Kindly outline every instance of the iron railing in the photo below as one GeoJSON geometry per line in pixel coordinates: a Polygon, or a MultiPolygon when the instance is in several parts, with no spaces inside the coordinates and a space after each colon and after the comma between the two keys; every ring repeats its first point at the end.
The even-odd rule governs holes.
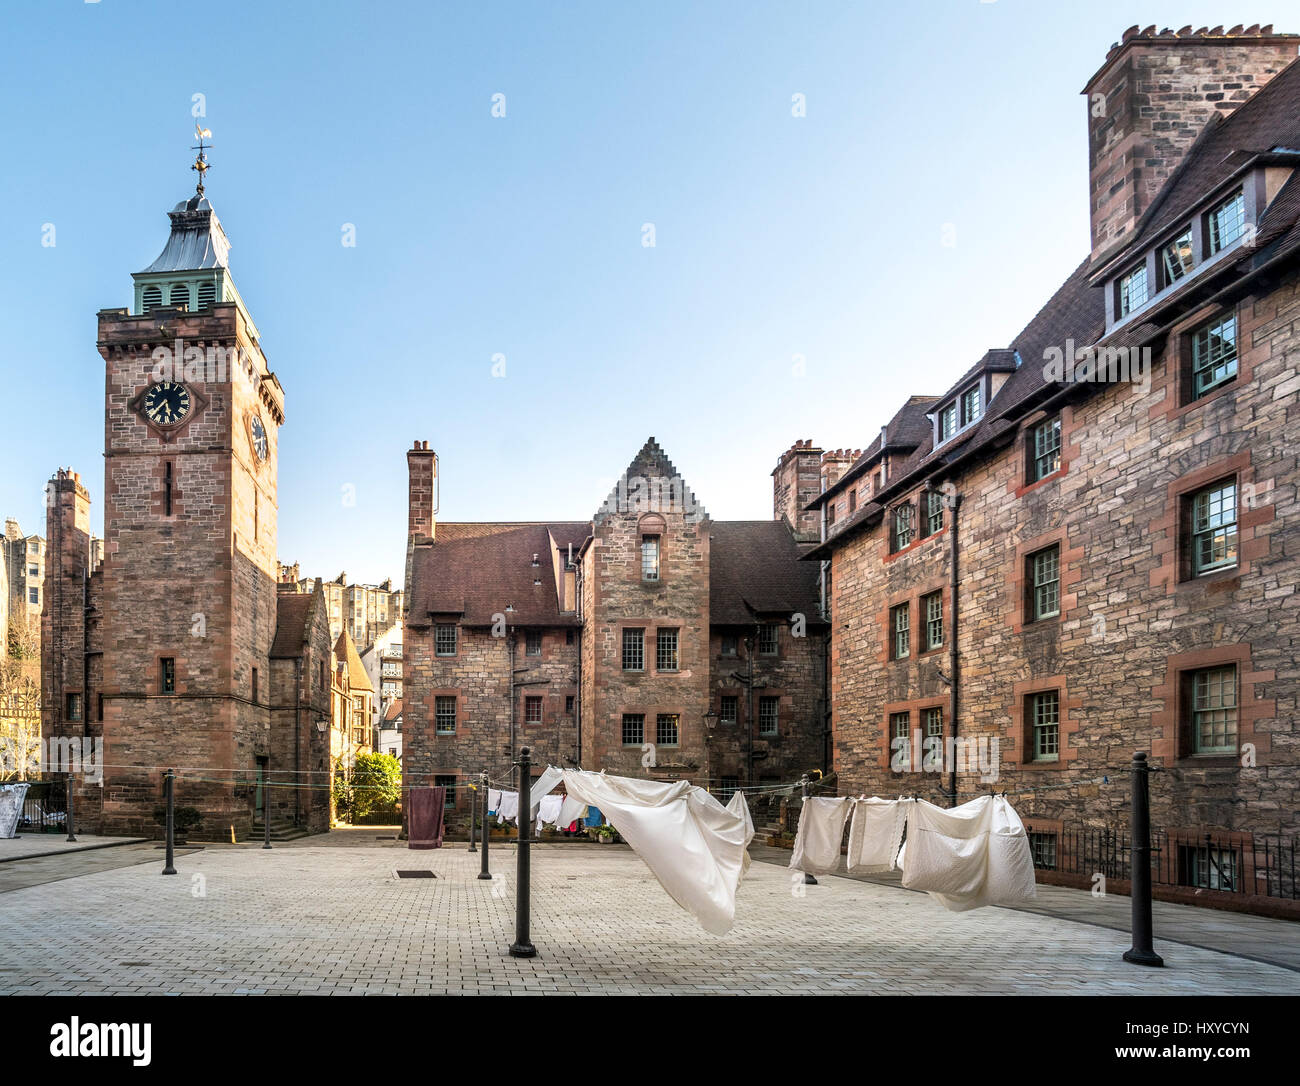
{"type": "Polygon", "coordinates": [[[66,832],[66,786],[62,780],[25,782],[29,785],[24,801],[23,810],[17,829],[18,834],[66,832]]]}

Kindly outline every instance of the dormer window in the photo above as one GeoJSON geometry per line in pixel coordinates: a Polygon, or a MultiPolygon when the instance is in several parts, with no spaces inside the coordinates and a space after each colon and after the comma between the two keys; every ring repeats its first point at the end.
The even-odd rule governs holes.
{"type": "Polygon", "coordinates": [[[1240,191],[1216,207],[1208,216],[1209,254],[1216,253],[1234,244],[1244,233],[1246,217],[1244,193],[1240,191]]]}
{"type": "Polygon", "coordinates": [[[961,423],[963,427],[967,426],[976,421],[980,417],[981,409],[980,389],[978,385],[964,392],[961,398],[961,423]]]}
{"type": "Polygon", "coordinates": [[[1163,274],[1163,286],[1168,286],[1184,277],[1192,268],[1194,261],[1194,254],[1192,230],[1189,226],[1183,233],[1164,248],[1162,252],[1161,263],[1163,274]]]}
{"type": "Polygon", "coordinates": [[[939,419],[939,438],[940,442],[946,441],[957,432],[957,406],[955,402],[948,405],[941,411],[939,419]]]}
{"type": "Polygon", "coordinates": [[[1149,288],[1146,263],[1143,263],[1121,278],[1119,284],[1119,309],[1121,318],[1145,304],[1149,297],[1149,288]]]}

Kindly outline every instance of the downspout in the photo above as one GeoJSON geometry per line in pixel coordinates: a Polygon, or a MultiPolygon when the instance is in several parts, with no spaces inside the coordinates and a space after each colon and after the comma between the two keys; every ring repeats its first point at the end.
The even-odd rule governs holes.
{"type": "Polygon", "coordinates": [[[89,668],[89,630],[90,612],[89,589],[89,569],[87,565],[83,570],[83,607],[82,622],[83,626],[82,649],[82,735],[89,736],[90,701],[89,668]]]}
{"type": "Polygon", "coordinates": [[[295,715],[294,750],[295,756],[294,821],[295,825],[300,824],[300,800],[302,780],[301,773],[301,737],[301,707],[303,694],[302,687],[302,657],[295,657],[295,715]]]}
{"type": "Polygon", "coordinates": [[[507,633],[509,688],[509,757],[512,765],[511,774],[513,779],[515,772],[514,761],[516,745],[516,730],[514,662],[515,658],[515,635],[513,629],[507,633]]]}
{"type": "Polygon", "coordinates": [[[947,500],[950,517],[950,625],[949,642],[950,700],[949,709],[951,745],[951,760],[949,770],[949,797],[951,806],[957,806],[957,773],[956,766],[959,700],[959,673],[958,628],[959,611],[958,596],[958,511],[962,496],[954,491],[947,500]]]}
{"type": "Polygon", "coordinates": [[[753,659],[757,644],[758,636],[756,627],[755,632],[746,640],[747,660],[747,722],[746,733],[747,785],[752,788],[754,784],[753,775],[753,740],[755,723],[754,716],[754,699],[753,695],[754,677],[753,659]]]}

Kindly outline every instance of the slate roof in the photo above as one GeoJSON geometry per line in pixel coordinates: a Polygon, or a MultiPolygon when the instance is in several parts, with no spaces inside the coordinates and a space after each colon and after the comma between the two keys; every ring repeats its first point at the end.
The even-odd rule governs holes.
{"type": "Polygon", "coordinates": [[[272,646],[269,654],[269,658],[295,658],[302,655],[307,637],[308,622],[315,593],[278,592],[276,604],[277,610],[276,628],[272,646]]]}
{"type": "Polygon", "coordinates": [[[808,546],[800,547],[785,521],[717,521],[710,525],[710,620],[712,625],[735,625],[750,624],[763,615],[804,614],[809,625],[820,625],[819,571],[814,564],[798,561],[808,546]]]}
{"type": "Polygon", "coordinates": [[[168,214],[172,224],[171,232],[163,250],[153,263],[137,274],[228,268],[230,244],[210,203],[206,198],[197,196],[181,202],[168,214]]]}

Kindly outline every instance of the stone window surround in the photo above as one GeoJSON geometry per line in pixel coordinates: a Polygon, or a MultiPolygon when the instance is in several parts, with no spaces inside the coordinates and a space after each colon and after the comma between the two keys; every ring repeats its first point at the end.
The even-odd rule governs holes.
{"type": "Polygon", "coordinates": [[[915,634],[914,656],[919,659],[947,651],[949,647],[948,640],[950,635],[951,599],[949,584],[945,582],[926,590],[922,590],[917,597],[917,628],[915,634]],[[925,645],[927,619],[925,602],[928,597],[938,594],[941,598],[941,614],[943,630],[943,640],[939,646],[927,649],[925,645]]]}
{"type": "Polygon", "coordinates": [[[173,697],[188,692],[187,684],[183,681],[184,667],[184,658],[173,651],[169,650],[154,654],[152,665],[146,676],[146,688],[155,695],[162,697],[173,697]],[[174,681],[175,688],[173,693],[166,694],[162,693],[162,663],[163,659],[172,659],[174,663],[174,681]]]}
{"type": "Polygon", "coordinates": [[[877,624],[884,634],[877,660],[880,664],[906,663],[946,651],[948,647],[947,640],[951,635],[949,628],[951,615],[951,597],[946,571],[941,571],[930,581],[922,581],[895,592],[885,598],[883,606],[877,613],[877,624]],[[943,594],[945,644],[939,648],[921,652],[920,625],[915,618],[920,609],[920,599],[937,591],[943,594]],[[893,653],[894,644],[893,609],[904,604],[909,604],[909,656],[897,659],[893,653]]]}
{"type": "Polygon", "coordinates": [[[678,722],[678,742],[672,749],[687,747],[688,724],[689,714],[678,705],[617,704],[609,712],[610,727],[619,741],[610,745],[616,748],[625,750],[640,749],[640,744],[622,744],[622,724],[624,715],[639,715],[643,717],[643,743],[652,743],[659,715],[676,715],[678,722]]]}
{"type": "Polygon", "coordinates": [[[1068,540],[1068,525],[1063,525],[1051,531],[1022,542],[1017,546],[1007,584],[1010,597],[1007,618],[1015,634],[1030,629],[1044,629],[1067,620],[1078,605],[1077,596],[1074,587],[1083,579],[1082,566],[1086,554],[1082,547],[1070,548],[1068,540]],[[1028,593],[1030,572],[1028,560],[1032,554],[1058,544],[1058,615],[1029,622],[1028,593]]]}
{"type": "Polygon", "coordinates": [[[459,738],[468,722],[467,717],[468,700],[460,688],[432,688],[427,692],[425,700],[427,708],[427,732],[434,740],[459,738]],[[436,713],[436,698],[441,697],[454,697],[456,701],[456,728],[454,733],[441,733],[437,732],[436,713]]]}
{"type": "Polygon", "coordinates": [[[1237,586],[1240,577],[1251,571],[1253,561],[1268,555],[1269,535],[1257,535],[1257,528],[1273,521],[1276,511],[1272,501],[1247,509],[1242,493],[1257,483],[1249,447],[1232,456],[1220,459],[1188,472],[1170,482],[1163,514],[1152,522],[1153,555],[1159,558],[1159,564],[1151,573],[1151,587],[1163,586],[1169,595],[1196,586],[1213,586],[1210,591],[1229,591],[1237,586]],[[1194,495],[1219,480],[1235,476],[1237,488],[1238,562],[1236,566],[1195,576],[1191,572],[1189,505],[1194,495]]]}
{"type": "Polygon", "coordinates": [[[887,563],[912,552],[925,543],[942,538],[949,529],[949,518],[945,515],[945,523],[938,531],[930,535],[919,536],[920,526],[924,521],[924,493],[931,487],[923,486],[906,498],[890,505],[882,522],[884,527],[880,559],[882,563],[887,563]],[[908,545],[898,550],[893,550],[893,512],[896,506],[909,503],[913,508],[913,525],[914,537],[908,545]]]}
{"type": "Polygon", "coordinates": [[[1150,408],[1149,417],[1154,421],[1175,422],[1187,414],[1228,397],[1238,388],[1249,388],[1252,384],[1255,365],[1269,358],[1270,348],[1267,342],[1257,348],[1252,343],[1254,327],[1252,308],[1244,299],[1232,303],[1204,305],[1189,313],[1169,330],[1161,359],[1162,365],[1152,364],[1152,391],[1165,391],[1164,397],[1150,408]],[[1237,338],[1237,375],[1195,399],[1192,369],[1192,343],[1195,331],[1209,321],[1230,313],[1235,314],[1237,338]]]}
{"type": "Polygon", "coordinates": [[[1079,447],[1071,442],[1077,431],[1073,405],[1065,404],[1057,411],[1039,410],[1025,417],[1022,421],[1016,438],[1013,462],[1020,465],[1019,473],[1008,482],[1007,492],[1017,498],[1057,481],[1068,473],[1070,464],[1079,456],[1079,447]],[[1033,458],[1033,431],[1041,423],[1047,421],[1058,413],[1061,421],[1061,446],[1060,453],[1061,465],[1057,470],[1036,481],[1029,482],[1029,473],[1033,458]]]}
{"type": "Polygon", "coordinates": [[[1067,678],[1064,674],[1033,677],[1013,684],[1008,733],[1003,740],[1004,746],[1009,741],[1012,746],[1012,752],[1003,751],[1004,763],[1021,770],[1036,771],[1052,771],[1066,769],[1078,757],[1078,748],[1072,740],[1079,726],[1075,711],[1082,707],[1082,697],[1070,697],[1067,678]],[[1030,697],[1035,693],[1058,692],[1059,717],[1058,732],[1058,758],[1054,761],[1037,761],[1033,760],[1032,721],[1028,707],[1030,697]],[[1013,760],[1004,757],[1013,752],[1013,760]]]}
{"type": "Polygon", "coordinates": [[[1152,695],[1164,706],[1151,715],[1153,736],[1151,758],[1162,758],[1165,765],[1240,767],[1240,748],[1247,743],[1253,743],[1259,765],[1269,764],[1263,756],[1271,752],[1270,732],[1257,730],[1256,722],[1276,717],[1276,701],[1253,697],[1253,686],[1275,680],[1275,672],[1254,670],[1251,643],[1238,643],[1167,655],[1164,683],[1153,686],[1152,695]],[[1193,754],[1187,681],[1192,671],[1234,663],[1237,668],[1237,730],[1238,752],[1218,754],[1193,754]]]}
{"type": "MultiPolygon", "coordinates": [[[[921,742],[921,754],[923,760],[925,755],[924,716],[925,710],[938,707],[944,710],[944,739],[950,734],[950,723],[947,718],[950,701],[948,695],[944,694],[888,703],[884,707],[881,715],[879,750],[879,768],[892,772],[891,767],[892,756],[891,743],[891,716],[896,713],[908,712],[910,716],[910,729],[913,734],[919,729],[922,733],[921,742]]],[[[906,774],[920,774],[924,776],[938,776],[935,774],[925,774],[923,770],[912,768],[906,774]]],[[[899,773],[894,776],[899,778],[905,774],[899,773]]]]}
{"type": "MultiPolygon", "coordinates": [[[[662,628],[676,630],[678,634],[678,668],[660,671],[657,666],[658,631],[661,627],[650,619],[627,619],[618,621],[614,626],[615,632],[616,671],[625,676],[659,675],[670,676],[684,675],[690,669],[684,666],[684,648],[686,641],[683,635],[686,628],[684,620],[663,624],[662,628]],[[625,629],[641,630],[643,634],[642,653],[642,668],[637,670],[626,670],[622,669],[623,653],[623,633],[625,629]]],[[[739,655],[733,659],[740,659],[739,655]]]]}
{"type": "Polygon", "coordinates": [[[521,710],[517,719],[525,727],[543,727],[547,725],[547,695],[530,693],[525,688],[519,692],[522,701],[521,710]],[[528,720],[528,710],[530,701],[537,701],[538,719],[534,720],[528,720]]]}

